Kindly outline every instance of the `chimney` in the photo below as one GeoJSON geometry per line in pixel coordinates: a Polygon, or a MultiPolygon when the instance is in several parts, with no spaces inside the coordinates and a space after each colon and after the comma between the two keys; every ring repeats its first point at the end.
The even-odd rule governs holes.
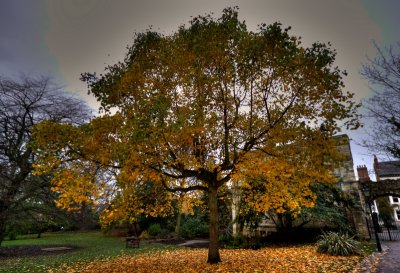
{"type": "Polygon", "coordinates": [[[374,160],[373,165],[376,178],[376,182],[377,181],[381,180],[379,178],[379,171],[378,173],[379,165],[378,160],[375,154],[374,156],[374,160]]]}
{"type": "Polygon", "coordinates": [[[357,171],[360,183],[370,182],[371,180],[368,173],[368,169],[367,169],[366,165],[360,165],[362,166],[357,166],[357,171]]]}

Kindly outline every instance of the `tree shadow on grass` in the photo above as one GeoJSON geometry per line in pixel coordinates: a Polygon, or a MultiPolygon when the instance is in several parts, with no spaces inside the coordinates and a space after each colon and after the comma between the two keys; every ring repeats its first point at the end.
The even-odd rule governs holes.
{"type": "Polygon", "coordinates": [[[67,245],[42,245],[40,246],[20,246],[0,247],[0,260],[5,259],[17,258],[34,256],[49,255],[54,255],[67,253],[71,252],[76,251],[81,248],[75,246],[67,245]]]}

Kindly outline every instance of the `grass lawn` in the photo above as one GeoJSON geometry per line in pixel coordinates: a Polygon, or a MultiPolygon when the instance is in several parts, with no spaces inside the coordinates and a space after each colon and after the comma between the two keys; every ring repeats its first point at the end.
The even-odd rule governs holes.
{"type": "MultiPolygon", "coordinates": [[[[35,245],[67,245],[79,247],[78,249],[64,254],[35,256],[22,258],[0,259],[0,272],[67,272],[71,273],[76,272],[149,272],[153,273],[160,272],[281,272],[333,273],[342,272],[358,272],[357,269],[363,257],[359,256],[343,257],[337,257],[316,253],[316,247],[312,245],[280,247],[266,247],[259,250],[227,249],[221,250],[222,263],[215,265],[206,264],[207,254],[207,249],[190,249],[154,244],[145,244],[138,248],[125,248],[124,238],[106,237],[100,232],[92,232],[82,233],[66,232],[64,233],[44,233],[41,239],[26,238],[13,241],[4,241],[2,246],[35,245]]],[[[365,244],[365,256],[371,253],[370,244],[365,244]]]]}
{"type": "Polygon", "coordinates": [[[139,248],[125,248],[125,243],[124,238],[108,237],[104,236],[101,232],[66,232],[62,233],[44,233],[40,239],[26,237],[21,239],[10,241],[7,240],[3,242],[1,247],[13,246],[36,245],[67,245],[79,248],[67,253],[51,255],[46,255],[6,259],[0,259],[0,273],[41,272],[46,272],[50,269],[56,269],[62,266],[63,267],[77,263],[82,263],[94,260],[104,259],[108,259],[112,257],[123,255],[133,255],[141,253],[156,252],[157,250],[170,249],[175,249],[171,246],[151,244],[144,244],[139,248]]]}

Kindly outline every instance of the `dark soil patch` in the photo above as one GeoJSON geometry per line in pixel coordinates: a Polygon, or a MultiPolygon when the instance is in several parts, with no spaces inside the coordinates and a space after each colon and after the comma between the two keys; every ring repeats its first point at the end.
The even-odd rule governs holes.
{"type": "Polygon", "coordinates": [[[75,246],[65,245],[43,245],[39,246],[20,246],[4,247],[0,247],[0,260],[4,259],[15,258],[34,256],[43,255],[54,255],[66,253],[70,252],[75,251],[80,248],[75,246]]]}

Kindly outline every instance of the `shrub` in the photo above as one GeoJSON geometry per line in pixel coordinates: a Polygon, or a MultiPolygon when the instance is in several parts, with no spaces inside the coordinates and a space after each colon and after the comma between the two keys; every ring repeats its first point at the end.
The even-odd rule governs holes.
{"type": "Polygon", "coordinates": [[[332,255],[341,256],[348,256],[356,254],[360,254],[360,244],[353,238],[355,237],[350,236],[346,233],[327,232],[322,234],[319,238],[317,245],[317,251],[321,253],[327,253],[332,255]]]}
{"type": "Polygon", "coordinates": [[[198,218],[189,218],[182,224],[180,233],[182,237],[187,238],[202,237],[207,235],[208,233],[208,225],[202,220],[198,218]]]}
{"type": "Polygon", "coordinates": [[[228,233],[225,233],[221,235],[220,234],[219,239],[220,243],[227,245],[231,243],[233,241],[233,237],[232,235],[228,233]]]}
{"type": "Polygon", "coordinates": [[[160,238],[165,238],[163,239],[171,237],[171,232],[167,229],[165,229],[161,228],[159,233],[158,236],[160,238]]]}
{"type": "Polygon", "coordinates": [[[14,230],[9,231],[8,234],[8,239],[11,240],[16,240],[18,235],[18,232],[17,231],[13,229],[14,230]]]}
{"type": "Polygon", "coordinates": [[[13,225],[15,226],[8,226],[6,232],[7,235],[9,240],[17,240],[17,236],[23,234],[25,234],[24,233],[21,228],[17,225],[13,225]]]}
{"type": "Polygon", "coordinates": [[[147,230],[149,235],[152,236],[158,236],[161,232],[161,227],[159,223],[155,223],[157,224],[151,224],[147,230]]]}
{"type": "Polygon", "coordinates": [[[237,235],[235,236],[228,234],[223,234],[219,236],[219,240],[222,245],[226,248],[232,249],[245,247],[244,246],[244,243],[243,238],[241,235],[237,235]]]}

